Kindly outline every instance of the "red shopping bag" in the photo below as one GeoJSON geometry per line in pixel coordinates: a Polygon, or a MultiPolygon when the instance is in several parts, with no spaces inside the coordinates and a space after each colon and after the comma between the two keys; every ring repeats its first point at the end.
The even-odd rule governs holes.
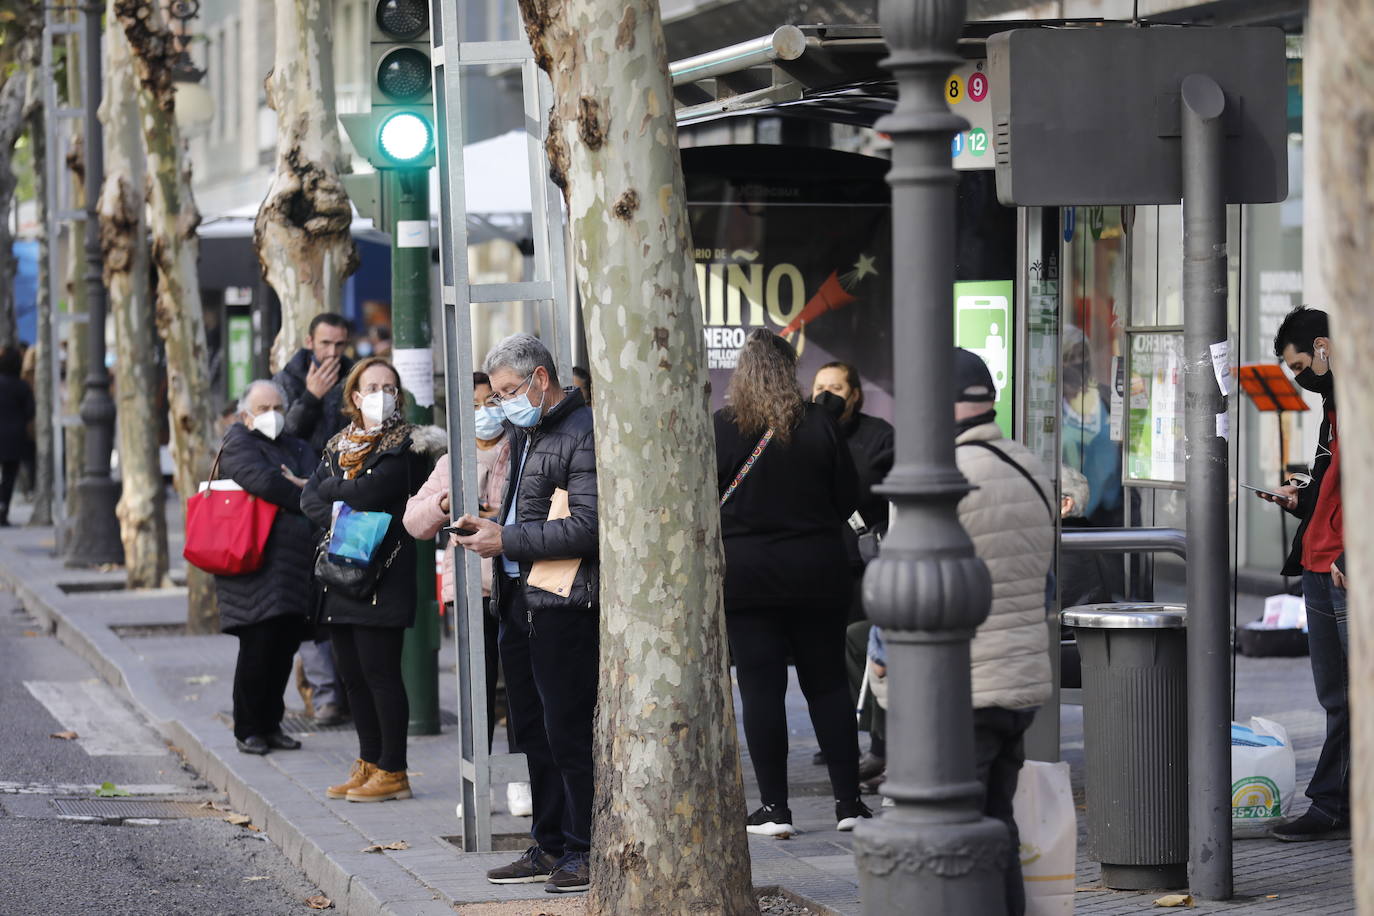
{"type": "Polygon", "coordinates": [[[256,571],[262,564],[265,545],[278,509],[275,504],[253,496],[231,481],[213,480],[202,484],[201,491],[186,501],[186,539],[183,555],[187,562],[207,572],[218,575],[236,575],[256,571]]]}

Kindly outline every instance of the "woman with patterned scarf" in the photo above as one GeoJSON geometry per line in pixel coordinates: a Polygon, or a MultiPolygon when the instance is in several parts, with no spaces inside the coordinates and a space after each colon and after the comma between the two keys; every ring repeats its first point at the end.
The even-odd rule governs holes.
{"type": "Polygon", "coordinates": [[[446,437],[438,428],[413,426],[404,420],[405,397],[398,374],[386,359],[375,357],[357,362],[342,387],[344,412],[353,422],[328,441],[320,464],[301,495],[301,508],[320,528],[330,529],[336,500],[357,511],[390,513],[391,524],[372,560],[386,565],[370,600],[358,600],[324,588],[317,622],[331,630],[335,664],[348,696],[359,741],[359,755],[346,782],[326,789],[327,797],[365,803],[412,797],[405,766],[409,709],[401,671],[403,632],[414,623],[417,598],[415,542],[405,533],[401,522],[408,499],[426,479],[435,453],[446,447],[446,437]]]}

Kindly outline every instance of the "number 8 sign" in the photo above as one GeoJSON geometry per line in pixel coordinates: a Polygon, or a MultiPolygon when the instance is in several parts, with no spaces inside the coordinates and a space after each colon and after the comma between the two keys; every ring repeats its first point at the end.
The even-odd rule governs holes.
{"type": "Polygon", "coordinates": [[[952,105],[957,104],[964,98],[964,84],[961,77],[956,74],[950,76],[946,85],[946,95],[948,104],[952,105]]]}
{"type": "Polygon", "coordinates": [[[981,72],[975,72],[968,78],[967,87],[967,93],[970,100],[974,102],[981,102],[987,96],[988,88],[988,81],[986,75],[981,72]]]}

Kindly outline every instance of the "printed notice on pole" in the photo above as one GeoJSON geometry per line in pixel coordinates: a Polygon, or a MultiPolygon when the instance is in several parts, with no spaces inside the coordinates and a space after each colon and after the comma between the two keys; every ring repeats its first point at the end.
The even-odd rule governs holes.
{"type": "Polygon", "coordinates": [[[396,248],[430,248],[429,220],[399,220],[396,224],[396,248]]]}
{"type": "Polygon", "coordinates": [[[1210,352],[1215,376],[1220,390],[1223,397],[1228,397],[1231,392],[1230,386],[1231,382],[1229,362],[1229,342],[1223,341],[1210,345],[1210,352]]]}
{"type": "Polygon", "coordinates": [[[431,348],[420,348],[416,349],[394,349],[392,353],[393,363],[400,377],[402,386],[414,399],[417,406],[424,407],[431,407],[435,404],[433,378],[433,352],[431,348]]]}

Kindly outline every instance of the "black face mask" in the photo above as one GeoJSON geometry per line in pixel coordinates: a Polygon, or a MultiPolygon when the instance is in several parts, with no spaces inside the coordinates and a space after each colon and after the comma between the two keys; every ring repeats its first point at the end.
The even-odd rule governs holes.
{"type": "Polygon", "coordinates": [[[839,423],[847,407],[845,399],[829,391],[823,391],[813,397],[813,401],[820,406],[839,423]]]}
{"type": "Polygon", "coordinates": [[[1317,375],[1312,368],[1308,367],[1295,375],[1295,382],[1304,389],[1323,396],[1330,396],[1334,391],[1334,377],[1329,368],[1325,375],[1317,375]]]}

